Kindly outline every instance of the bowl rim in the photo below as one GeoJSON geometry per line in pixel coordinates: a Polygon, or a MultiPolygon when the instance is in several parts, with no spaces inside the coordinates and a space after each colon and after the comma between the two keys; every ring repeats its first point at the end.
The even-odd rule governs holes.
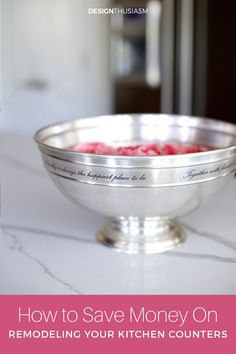
{"type": "MultiPolygon", "coordinates": [[[[159,160],[157,161],[166,160],[170,160],[174,157],[180,159],[178,160],[189,158],[196,156],[205,156],[212,155],[215,153],[222,153],[226,151],[236,151],[236,143],[225,147],[212,149],[211,150],[195,153],[168,155],[131,155],[117,155],[95,154],[73,151],[68,149],[56,147],[48,144],[43,141],[48,138],[48,137],[58,135],[74,129],[59,130],[61,131],[47,136],[43,139],[39,136],[44,132],[53,128],[59,128],[79,122],[85,122],[89,123],[101,119],[115,119],[118,117],[127,117],[134,119],[141,116],[148,117],[155,116],[155,118],[167,117],[177,119],[186,119],[189,121],[193,120],[206,123],[209,123],[209,130],[220,132],[225,132],[222,130],[218,129],[210,129],[210,125],[215,125],[228,127],[226,133],[230,134],[230,130],[235,130],[235,140],[236,138],[236,124],[227,121],[211,118],[207,118],[189,115],[154,113],[138,113],[132,114],[126,113],[128,114],[114,114],[90,116],[60,121],[44,126],[36,131],[33,137],[35,141],[38,145],[51,152],[69,154],[74,157],[105,159],[111,158],[115,160],[127,161],[128,160],[136,161],[159,160]]],[[[198,129],[203,129],[205,128],[198,127],[198,129]]]]}

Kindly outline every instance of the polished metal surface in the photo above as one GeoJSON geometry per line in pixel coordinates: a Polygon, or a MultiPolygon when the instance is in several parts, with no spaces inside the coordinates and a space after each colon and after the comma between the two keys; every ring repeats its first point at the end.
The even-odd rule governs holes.
{"type": "Polygon", "coordinates": [[[38,144],[41,151],[44,164],[54,182],[67,197],[74,202],[108,217],[108,221],[98,233],[98,241],[115,248],[130,253],[156,253],[171,249],[185,238],[184,231],[172,220],[196,209],[225,186],[236,170],[236,126],[225,122],[194,117],[157,114],[141,114],[139,115],[116,115],[86,118],[63,122],[43,128],[35,134],[35,140],[38,144]],[[180,155],[156,156],[125,156],[97,155],[81,153],[70,151],[70,147],[76,144],[97,141],[115,145],[127,145],[154,142],[176,142],[206,146],[210,151],[199,153],[180,155]]]}
{"type": "Polygon", "coordinates": [[[141,251],[147,254],[158,253],[169,250],[185,240],[186,235],[183,229],[175,222],[169,220],[158,218],[143,218],[127,217],[129,218],[109,219],[98,232],[97,235],[98,240],[106,246],[113,247],[120,251],[123,251],[127,253],[139,253],[141,251]]]}

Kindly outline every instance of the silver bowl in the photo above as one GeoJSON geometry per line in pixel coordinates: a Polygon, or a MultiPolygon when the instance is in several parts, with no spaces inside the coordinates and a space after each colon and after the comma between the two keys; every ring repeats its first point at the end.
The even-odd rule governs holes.
{"type": "Polygon", "coordinates": [[[175,219],[189,213],[200,206],[224,187],[232,177],[236,169],[236,126],[226,122],[195,117],[157,114],[149,114],[131,115],[127,114],[78,119],[48,126],[38,131],[34,137],[40,149],[45,167],[56,185],[70,200],[89,209],[97,212],[107,217],[107,221],[97,234],[98,240],[108,246],[130,253],[157,253],[171,249],[185,239],[185,232],[178,224],[175,219]],[[163,156],[119,156],[97,155],[70,151],[70,147],[77,143],[99,141],[114,145],[126,145],[153,142],[177,142],[206,146],[210,151],[197,153],[163,156]]]}

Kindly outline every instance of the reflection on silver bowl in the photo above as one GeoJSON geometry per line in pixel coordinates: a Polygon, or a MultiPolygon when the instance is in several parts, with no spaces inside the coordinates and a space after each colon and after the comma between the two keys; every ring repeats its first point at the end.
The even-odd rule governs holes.
{"type": "Polygon", "coordinates": [[[129,253],[156,253],[171,249],[185,238],[185,232],[174,219],[185,215],[197,208],[226,185],[236,170],[236,126],[226,122],[194,117],[157,114],[141,114],[139,115],[113,115],[79,119],[52,125],[39,130],[35,135],[35,139],[41,151],[45,167],[58,188],[72,201],[106,216],[108,220],[98,232],[97,236],[99,241],[107,245],[129,253]],[[69,147],[78,144],[92,141],[100,141],[108,144],[119,145],[127,145],[154,142],[175,142],[206,146],[210,151],[189,154],[161,156],[110,156],[89,154],[70,151],[69,147]]]}

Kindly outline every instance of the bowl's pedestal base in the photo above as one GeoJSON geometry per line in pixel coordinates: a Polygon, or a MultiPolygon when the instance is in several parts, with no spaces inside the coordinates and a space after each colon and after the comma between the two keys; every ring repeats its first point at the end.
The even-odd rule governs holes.
{"type": "Polygon", "coordinates": [[[185,232],[175,221],[161,218],[144,218],[128,217],[130,218],[109,219],[98,232],[97,235],[98,240],[105,245],[127,253],[144,253],[148,254],[155,253],[160,253],[171,249],[185,240],[185,232]]]}

